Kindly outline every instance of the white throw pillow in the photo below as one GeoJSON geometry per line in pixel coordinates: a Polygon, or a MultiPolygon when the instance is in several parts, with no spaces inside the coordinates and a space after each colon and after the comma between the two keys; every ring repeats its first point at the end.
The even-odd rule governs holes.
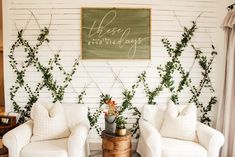
{"type": "Polygon", "coordinates": [[[176,105],[171,101],[170,101],[168,105],[168,107],[165,113],[164,119],[160,132],[163,137],[167,137],[179,139],[184,140],[192,141],[196,141],[197,139],[196,133],[197,115],[197,111],[196,106],[192,103],[188,104],[180,113],[176,105]]]}
{"type": "Polygon", "coordinates": [[[65,116],[63,108],[61,104],[60,103],[52,104],[43,104],[37,103],[33,105],[31,112],[31,117],[33,121],[33,135],[31,139],[31,141],[40,141],[44,140],[57,139],[61,138],[68,137],[70,133],[68,128],[67,125],[65,116]]]}
{"type": "Polygon", "coordinates": [[[158,106],[156,105],[144,105],[143,110],[143,119],[147,121],[153,125],[157,130],[160,130],[164,117],[164,113],[165,111],[158,106]]]}

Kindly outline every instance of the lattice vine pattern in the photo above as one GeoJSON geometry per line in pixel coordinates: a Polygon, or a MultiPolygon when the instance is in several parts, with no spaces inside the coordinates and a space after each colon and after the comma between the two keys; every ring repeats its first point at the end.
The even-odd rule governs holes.
{"type": "MultiPolygon", "coordinates": [[[[48,38],[49,32],[49,28],[45,27],[39,31],[41,31],[37,38],[37,44],[33,46],[26,40],[23,37],[24,30],[23,29],[18,32],[17,39],[13,44],[10,50],[9,59],[10,64],[16,76],[16,80],[10,89],[10,98],[12,102],[14,111],[20,114],[19,123],[23,123],[29,118],[32,105],[39,99],[40,92],[43,88],[47,88],[51,93],[54,102],[61,101],[63,100],[65,91],[71,81],[74,74],[79,64],[79,60],[75,59],[71,72],[66,72],[60,62],[61,59],[59,54],[54,54],[54,57],[50,59],[46,66],[39,61],[38,54],[39,48],[42,44],[50,42],[48,38]],[[42,80],[38,82],[34,91],[25,80],[25,73],[30,66],[35,67],[42,75],[42,80]],[[16,95],[20,88],[24,89],[28,94],[28,101],[26,105],[22,107],[19,105],[15,99],[16,95]],[[18,63],[15,57],[15,52],[18,47],[23,47],[26,54],[26,58],[23,64],[18,63]],[[54,68],[58,68],[65,77],[65,78],[61,86],[54,77],[52,71],[54,68]]],[[[179,102],[178,95],[185,87],[189,87],[192,94],[192,96],[189,101],[195,103],[202,113],[200,118],[201,122],[210,125],[211,120],[208,114],[212,109],[212,107],[217,101],[216,96],[211,97],[207,105],[202,103],[199,98],[203,88],[210,88],[211,92],[214,92],[211,81],[209,76],[212,69],[212,64],[217,53],[213,45],[211,55],[208,59],[204,52],[192,45],[195,52],[195,60],[192,66],[193,67],[196,60],[202,69],[202,79],[198,86],[192,84],[190,77],[191,68],[187,71],[184,69],[180,61],[180,58],[185,49],[188,45],[196,30],[196,22],[193,22],[190,28],[185,27],[182,35],[182,39],[173,46],[168,39],[164,38],[162,42],[169,56],[169,60],[165,65],[161,65],[157,67],[159,75],[161,80],[159,85],[155,88],[151,90],[146,80],[146,71],[145,71],[139,75],[137,81],[132,85],[131,89],[124,89],[123,93],[123,100],[118,109],[120,114],[121,114],[127,110],[132,110],[135,117],[136,115],[136,120],[131,129],[132,135],[136,135],[138,138],[139,121],[141,114],[137,107],[133,106],[132,101],[136,93],[136,89],[143,85],[146,96],[148,100],[148,104],[152,105],[156,104],[155,99],[165,87],[171,92],[171,98],[177,105],[179,102]],[[173,74],[176,72],[180,73],[181,79],[178,85],[175,84],[173,74]]],[[[98,120],[103,110],[104,104],[104,100],[110,95],[101,93],[100,98],[100,104],[96,111],[92,113],[90,107],[88,110],[88,118],[90,122],[91,129],[94,127],[99,135],[101,132],[101,128],[98,124],[98,120]]],[[[78,96],[78,103],[83,103],[83,98],[86,93],[86,88],[78,96]]]]}
{"type": "MultiPolygon", "coordinates": [[[[156,105],[155,99],[165,87],[171,92],[171,100],[177,104],[179,104],[179,94],[185,87],[189,87],[193,97],[189,98],[189,103],[194,102],[202,114],[200,121],[205,124],[210,125],[211,123],[211,119],[208,114],[212,109],[213,105],[215,105],[218,99],[214,96],[211,97],[207,105],[203,104],[199,99],[201,92],[203,88],[210,88],[211,92],[214,92],[210,78],[210,74],[212,69],[212,64],[217,53],[214,46],[212,44],[212,52],[210,53],[210,57],[207,57],[204,52],[192,45],[191,46],[195,52],[195,57],[191,67],[188,71],[184,69],[180,61],[180,58],[185,49],[189,44],[197,28],[196,25],[196,21],[193,21],[191,27],[189,28],[184,27],[184,31],[182,35],[180,42],[176,42],[175,47],[171,44],[169,40],[165,38],[161,40],[163,44],[166,49],[169,56],[169,60],[165,65],[161,65],[157,67],[159,75],[161,79],[160,84],[155,88],[151,90],[146,80],[146,71],[140,74],[136,83],[132,86],[131,90],[127,90],[127,89],[123,92],[124,100],[121,106],[121,113],[125,111],[126,109],[130,110],[134,110],[133,115],[137,115],[137,118],[131,129],[132,135],[136,135],[138,138],[139,121],[141,114],[138,108],[132,106],[132,101],[135,95],[135,91],[140,85],[142,83],[149,105],[156,105]],[[190,73],[197,60],[202,70],[202,78],[200,82],[198,87],[192,84],[190,77],[190,73]],[[178,85],[174,82],[174,73],[177,72],[180,74],[181,78],[178,85]]],[[[102,101],[107,95],[102,94],[100,98],[101,98],[101,102],[99,107],[93,114],[89,108],[88,117],[91,125],[91,129],[94,127],[99,135],[101,133],[101,129],[97,122],[102,112],[102,108],[104,104],[102,101]]]]}
{"type": "Polygon", "coordinates": [[[195,103],[197,107],[202,114],[200,117],[200,121],[210,126],[212,121],[208,114],[212,109],[213,105],[217,104],[217,99],[214,95],[208,99],[210,99],[207,105],[202,103],[200,100],[200,96],[204,88],[209,88],[212,93],[216,92],[214,91],[210,77],[210,74],[212,70],[212,64],[217,54],[214,45],[211,45],[212,51],[209,57],[207,57],[206,52],[204,52],[192,45],[191,46],[195,52],[195,57],[191,67],[188,71],[184,69],[180,61],[180,57],[184,51],[184,50],[188,45],[196,30],[197,29],[195,20],[194,22],[193,20],[191,28],[184,27],[184,31],[182,35],[182,38],[180,42],[176,42],[175,49],[172,45],[168,39],[164,38],[162,42],[168,53],[170,60],[163,66],[161,65],[157,67],[161,80],[160,84],[154,89],[150,90],[148,83],[146,81],[146,72],[143,72],[140,76],[143,83],[145,92],[148,99],[148,104],[157,104],[154,100],[160,93],[164,88],[168,88],[171,93],[171,99],[174,103],[179,104],[179,94],[185,87],[189,87],[192,94],[192,96],[189,101],[189,103],[195,103]],[[194,85],[193,84],[190,77],[190,73],[196,61],[197,61],[202,70],[201,72],[202,78],[198,86],[194,85]],[[181,79],[178,85],[175,85],[173,73],[178,71],[181,77],[181,79]]]}
{"type": "MultiPolygon", "coordinates": [[[[125,89],[122,94],[123,96],[123,100],[121,105],[119,106],[118,107],[118,112],[120,115],[127,110],[129,110],[133,111],[132,115],[137,117],[135,122],[130,130],[133,136],[136,135],[136,138],[138,138],[138,136],[137,132],[139,128],[139,120],[141,116],[141,112],[139,111],[137,107],[133,106],[132,101],[135,95],[136,91],[136,90],[139,86],[141,82],[141,80],[139,76],[137,81],[133,86],[132,84],[131,90],[125,89]]],[[[98,109],[93,113],[92,113],[90,108],[88,108],[88,118],[90,122],[91,129],[94,128],[95,128],[98,134],[100,135],[102,130],[100,126],[98,124],[98,120],[104,108],[105,102],[105,101],[110,99],[112,97],[108,94],[105,94],[101,93],[100,98],[100,104],[98,109]]]]}
{"type": "Polygon", "coordinates": [[[79,64],[79,60],[75,59],[74,63],[70,72],[66,72],[62,65],[60,63],[61,59],[59,53],[55,54],[53,58],[49,59],[48,65],[43,65],[39,60],[38,56],[39,48],[42,44],[48,43],[50,42],[48,38],[49,32],[49,28],[45,27],[39,31],[40,33],[37,38],[37,45],[30,45],[28,41],[23,38],[24,29],[22,29],[18,32],[17,39],[11,47],[9,57],[9,61],[11,66],[13,70],[16,75],[16,80],[10,89],[10,99],[12,102],[14,111],[20,114],[19,118],[18,123],[22,123],[26,121],[30,117],[30,113],[32,105],[39,99],[40,92],[43,88],[47,88],[51,93],[53,100],[53,102],[62,101],[66,89],[71,81],[74,74],[79,64]],[[37,84],[35,89],[33,90],[25,80],[25,74],[27,70],[31,65],[36,68],[38,73],[39,71],[42,75],[42,80],[37,84]],[[20,88],[24,89],[28,96],[28,100],[26,105],[22,107],[19,105],[15,99],[16,94],[20,88]],[[23,47],[24,51],[27,55],[23,64],[17,62],[15,58],[15,52],[18,47],[23,47]],[[57,67],[65,77],[62,85],[59,84],[52,74],[52,70],[57,67]]]}

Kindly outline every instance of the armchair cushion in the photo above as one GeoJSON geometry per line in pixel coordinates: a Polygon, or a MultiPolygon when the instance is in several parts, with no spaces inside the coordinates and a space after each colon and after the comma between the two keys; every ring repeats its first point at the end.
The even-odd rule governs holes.
{"type": "Polygon", "coordinates": [[[162,138],[162,157],[207,157],[207,151],[204,147],[199,144],[195,142],[181,140],[170,138],[162,138]]]}
{"type": "Polygon", "coordinates": [[[32,142],[27,145],[22,149],[20,157],[68,157],[68,153],[67,147],[68,143],[68,138],[64,138],[62,139],[52,140],[44,141],[32,142]]]}
{"type": "Polygon", "coordinates": [[[179,139],[192,141],[196,141],[197,137],[196,136],[197,116],[197,112],[196,107],[194,104],[188,104],[180,113],[178,110],[177,105],[176,105],[171,101],[170,101],[167,108],[162,126],[160,132],[163,137],[169,137],[179,139]]]}
{"type": "Polygon", "coordinates": [[[68,137],[70,133],[68,128],[63,107],[62,106],[60,103],[52,104],[42,104],[38,103],[33,105],[31,113],[31,117],[33,120],[34,125],[33,126],[33,135],[31,139],[31,141],[37,141],[53,139],[57,139],[61,138],[68,137]]]}

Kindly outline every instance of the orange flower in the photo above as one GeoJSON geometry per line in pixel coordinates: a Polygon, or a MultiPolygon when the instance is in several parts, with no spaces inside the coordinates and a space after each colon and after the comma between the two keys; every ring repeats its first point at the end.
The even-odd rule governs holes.
{"type": "Polygon", "coordinates": [[[105,100],[105,104],[107,104],[108,108],[107,116],[108,115],[117,115],[117,111],[116,102],[111,100],[112,99],[107,99],[109,100],[105,100]]]}

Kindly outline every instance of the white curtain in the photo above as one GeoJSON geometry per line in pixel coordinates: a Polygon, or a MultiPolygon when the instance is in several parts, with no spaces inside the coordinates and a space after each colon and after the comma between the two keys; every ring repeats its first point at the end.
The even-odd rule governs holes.
{"type": "Polygon", "coordinates": [[[224,52],[222,53],[226,53],[226,60],[225,73],[224,86],[223,93],[221,99],[220,103],[219,101],[217,120],[216,125],[217,129],[221,131],[225,136],[225,143],[222,149],[221,156],[222,157],[235,157],[235,9],[229,11],[228,12],[225,18],[222,26],[225,34],[225,45],[224,52]]]}

